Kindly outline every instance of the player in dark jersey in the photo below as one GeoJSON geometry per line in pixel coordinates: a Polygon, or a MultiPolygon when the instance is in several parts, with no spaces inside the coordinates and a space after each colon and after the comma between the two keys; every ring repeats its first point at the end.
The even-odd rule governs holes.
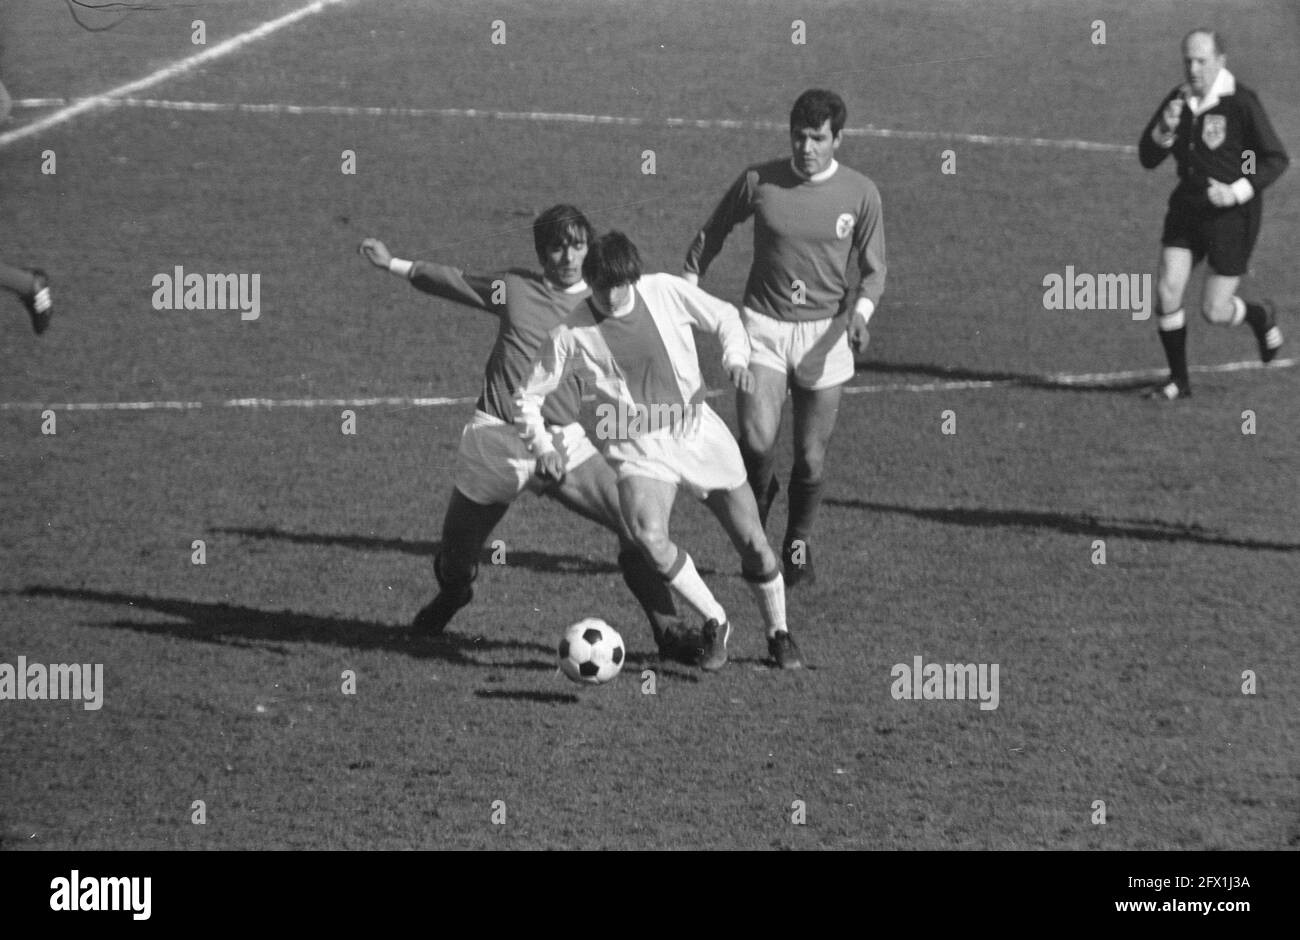
{"type": "Polygon", "coordinates": [[[591,295],[580,269],[594,232],[582,212],[563,204],[544,211],[533,224],[534,244],[543,273],[513,270],[483,275],[467,274],[453,267],[422,261],[412,262],[394,258],[381,240],[365,239],[359,249],[373,264],[408,279],[418,290],[498,316],[499,332],[485,368],[484,383],[474,417],[463,430],[453,490],[444,520],[441,548],[433,563],[440,593],[416,615],[413,628],[421,634],[440,634],[456,612],[471,601],[480,552],[515,498],[526,489],[552,497],[566,507],[614,532],[620,540],[619,565],[626,583],[648,616],[661,655],[692,662],[698,657],[699,633],[683,628],[670,591],[636,547],[620,513],[615,473],[595,448],[578,422],[582,388],[575,382],[567,383],[547,398],[542,412],[553,446],[566,455],[568,470],[561,480],[544,480],[534,473],[535,461],[515,431],[514,394],[529,374],[532,360],[552,330],[565,322],[575,307],[591,295]]]}
{"type": "Polygon", "coordinates": [[[1151,170],[1172,154],[1176,161],[1179,181],[1170,198],[1164,223],[1158,278],[1159,313],[1157,327],[1170,369],[1170,379],[1149,393],[1156,400],[1171,401],[1190,396],[1186,354],[1186,327],[1182,297],[1194,266],[1205,258],[1209,264],[1200,311],[1210,323],[1229,326],[1250,325],[1263,363],[1272,362],[1283,342],[1273,303],[1266,300],[1248,303],[1236,295],[1241,277],[1246,272],[1262,219],[1262,192],[1284,172],[1290,160],[1254,92],[1238,83],[1225,66],[1224,40],[1210,29],[1195,29],[1183,39],[1182,49],[1186,82],[1169,93],[1143,131],[1138,147],[1141,164],[1151,170]]]}
{"type": "Polygon", "coordinates": [[[788,390],[793,397],[794,459],[789,488],[789,515],[781,554],[787,585],[814,580],[809,543],[821,497],[825,455],[836,421],[843,385],[856,373],[853,351],[864,352],[868,341],[867,325],[883,292],[886,270],[881,199],[873,181],[834,160],[846,118],[844,102],[835,93],[813,88],[797,98],[790,115],[791,158],[750,166],[729,189],[688,250],[684,277],[693,284],[703,276],[733,226],[754,217],[754,254],[743,302],[743,320],[753,348],[754,389],[736,394],[742,456],[764,525],[779,487],[774,473],[775,447],[788,390]],[[851,285],[848,273],[850,260],[856,260],[860,277],[851,285]]]}

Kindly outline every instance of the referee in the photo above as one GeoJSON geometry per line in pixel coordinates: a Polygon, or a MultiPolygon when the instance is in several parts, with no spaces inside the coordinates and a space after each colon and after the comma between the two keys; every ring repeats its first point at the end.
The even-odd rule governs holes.
{"type": "Polygon", "coordinates": [[[1225,65],[1224,39],[1211,29],[1199,28],[1188,33],[1181,44],[1186,82],[1171,91],[1146,127],[1138,145],[1142,166],[1151,170],[1172,154],[1177,165],[1178,183],[1169,200],[1163,229],[1158,277],[1159,334],[1170,369],[1170,379],[1149,394],[1154,400],[1173,401],[1190,396],[1186,356],[1186,325],[1182,298],[1193,267],[1205,258],[1209,267],[1200,310],[1208,322],[1228,326],[1249,325],[1255,336],[1262,362],[1272,362],[1283,342],[1272,302],[1246,303],[1236,293],[1258,235],[1262,213],[1262,192],[1284,172],[1289,160],[1255,93],[1237,82],[1225,65]]]}

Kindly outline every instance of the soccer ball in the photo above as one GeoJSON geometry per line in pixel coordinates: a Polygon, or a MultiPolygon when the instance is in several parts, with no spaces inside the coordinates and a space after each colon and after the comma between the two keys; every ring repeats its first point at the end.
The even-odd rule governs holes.
{"type": "Polygon", "coordinates": [[[558,649],[560,670],[573,682],[588,684],[598,684],[608,682],[619,673],[623,665],[625,652],[623,640],[617,631],[602,620],[595,618],[588,618],[574,624],[567,629],[558,649]]]}

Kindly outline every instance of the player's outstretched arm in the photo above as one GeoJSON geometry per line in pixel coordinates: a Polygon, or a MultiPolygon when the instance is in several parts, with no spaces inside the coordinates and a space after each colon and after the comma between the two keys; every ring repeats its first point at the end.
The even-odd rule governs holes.
{"type": "Polygon", "coordinates": [[[367,237],[359,244],[358,252],[374,266],[388,270],[393,257],[384,242],[377,238],[367,237]]]}
{"type": "Polygon", "coordinates": [[[376,238],[364,238],[359,247],[359,253],[373,264],[409,281],[416,289],[453,302],[495,314],[504,306],[505,284],[503,277],[467,275],[458,268],[425,261],[410,261],[394,257],[384,242],[376,238]]]}

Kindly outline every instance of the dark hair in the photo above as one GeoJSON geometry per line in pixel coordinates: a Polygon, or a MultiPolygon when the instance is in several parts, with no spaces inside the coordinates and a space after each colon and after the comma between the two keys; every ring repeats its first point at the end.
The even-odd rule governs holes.
{"type": "Polygon", "coordinates": [[[538,216],[533,225],[533,234],[536,252],[540,258],[553,246],[579,242],[590,244],[595,236],[594,228],[580,210],[570,205],[560,204],[546,209],[538,216]]]}
{"type": "Polygon", "coordinates": [[[1202,34],[1206,34],[1211,38],[1215,54],[1220,56],[1226,54],[1226,43],[1216,30],[1205,27],[1198,27],[1188,32],[1184,37],[1182,45],[1185,48],[1188,41],[1193,35],[1202,34]]]}
{"type": "Polygon", "coordinates": [[[642,275],[642,263],[636,246],[620,231],[611,231],[591,241],[582,266],[582,273],[588,284],[600,290],[605,290],[637,281],[642,275]]]}
{"type": "Polygon", "coordinates": [[[822,89],[810,89],[801,94],[794,104],[790,114],[790,129],[792,133],[804,128],[819,128],[830,119],[832,136],[839,134],[846,122],[847,112],[844,102],[839,95],[834,92],[822,89]]]}

